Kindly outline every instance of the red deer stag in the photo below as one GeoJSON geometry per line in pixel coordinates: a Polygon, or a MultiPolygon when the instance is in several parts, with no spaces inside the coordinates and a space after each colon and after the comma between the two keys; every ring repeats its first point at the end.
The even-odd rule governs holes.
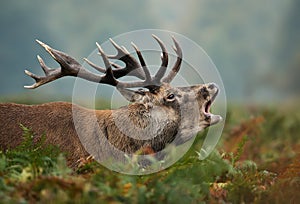
{"type": "Polygon", "coordinates": [[[182,50],[173,36],[174,47],[173,48],[177,55],[176,62],[168,74],[164,77],[168,64],[168,54],[164,44],[159,38],[153,35],[162,50],[161,65],[156,74],[152,77],[139,49],[132,43],[138,57],[139,62],[123,47],[110,40],[117,51],[117,55],[107,56],[97,43],[98,50],[105,64],[105,69],[85,59],[87,63],[98,71],[105,74],[99,75],[87,70],[72,57],[60,51],[54,49],[44,43],[37,40],[40,45],[59,63],[60,67],[55,69],[47,67],[41,57],[37,57],[45,76],[38,76],[26,70],[26,74],[35,80],[34,84],[25,88],[33,89],[62,77],[69,76],[78,77],[90,81],[115,86],[122,95],[131,103],[124,107],[114,110],[91,110],[66,102],[55,102],[38,105],[25,105],[6,103],[0,105],[0,149],[5,150],[17,146],[22,140],[21,124],[31,129],[35,133],[37,141],[42,134],[46,134],[46,143],[57,145],[67,154],[68,163],[71,167],[75,167],[77,161],[90,155],[94,156],[98,161],[111,156],[115,156],[115,150],[122,154],[133,154],[145,148],[149,148],[155,153],[164,149],[167,144],[173,143],[177,145],[184,143],[194,137],[196,133],[211,125],[219,122],[222,117],[210,113],[210,107],[218,92],[217,86],[213,83],[181,87],[172,87],[170,83],[179,71],[182,61],[182,50]],[[127,75],[135,76],[141,81],[129,82],[121,81],[117,79],[127,75]],[[108,60],[111,59],[119,60],[125,63],[125,68],[108,60]],[[129,89],[140,87],[138,90],[129,89]]]}

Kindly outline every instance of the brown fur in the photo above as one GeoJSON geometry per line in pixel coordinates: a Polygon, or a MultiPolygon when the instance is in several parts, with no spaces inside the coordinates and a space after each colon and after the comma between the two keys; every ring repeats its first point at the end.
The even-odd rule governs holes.
{"type": "MultiPolygon", "coordinates": [[[[16,147],[21,142],[22,131],[20,124],[31,129],[34,133],[37,139],[46,133],[46,143],[59,146],[61,150],[67,153],[68,157],[68,164],[73,167],[79,159],[87,157],[90,153],[98,160],[106,158],[114,154],[112,151],[111,146],[127,154],[132,154],[145,147],[150,148],[155,152],[159,152],[168,144],[173,142],[177,136],[177,144],[180,144],[190,139],[195,133],[208,126],[210,122],[205,116],[202,110],[204,105],[210,98],[204,99],[200,90],[208,85],[202,85],[181,88],[172,87],[168,84],[163,84],[158,93],[153,94],[148,91],[142,94],[138,92],[132,92],[133,103],[127,106],[114,110],[90,110],[70,103],[62,102],[55,102],[38,105],[25,105],[9,103],[0,105],[0,148],[3,150],[16,147]],[[175,95],[174,100],[168,101],[167,96],[171,93],[175,95]]],[[[212,90],[211,96],[217,91],[212,90]]]]}
{"type": "MultiPolygon", "coordinates": [[[[0,104],[0,146],[2,150],[4,150],[15,147],[21,143],[23,133],[20,124],[32,130],[37,141],[43,134],[46,134],[46,143],[51,144],[58,145],[62,151],[68,153],[69,163],[72,167],[79,158],[85,158],[88,154],[83,147],[78,137],[77,136],[72,118],[72,104],[64,102],[55,102],[39,105],[25,105],[9,103],[10,104],[0,104]]],[[[88,113],[90,111],[82,108],[82,112],[88,113]]]]}

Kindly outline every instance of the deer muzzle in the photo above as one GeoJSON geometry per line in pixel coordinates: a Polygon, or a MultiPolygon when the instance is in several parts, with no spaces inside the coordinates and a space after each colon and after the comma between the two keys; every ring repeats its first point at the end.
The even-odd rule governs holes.
{"type": "MultiPolygon", "coordinates": [[[[209,124],[212,125],[216,124],[221,121],[222,121],[222,117],[219,115],[215,115],[210,112],[211,106],[218,94],[219,90],[218,86],[214,83],[209,83],[204,86],[204,88],[206,93],[204,94],[208,95],[205,97],[205,101],[202,106],[202,111],[206,119],[207,120],[211,123],[209,124]]],[[[203,90],[202,91],[203,93],[203,90]]]]}

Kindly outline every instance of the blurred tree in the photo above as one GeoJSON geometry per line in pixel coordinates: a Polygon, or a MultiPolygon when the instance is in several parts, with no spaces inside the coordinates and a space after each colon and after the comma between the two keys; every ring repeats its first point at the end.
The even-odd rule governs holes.
{"type": "Polygon", "coordinates": [[[279,44],[275,62],[275,66],[277,70],[277,79],[275,82],[278,88],[282,93],[284,95],[288,95],[299,96],[300,90],[300,84],[299,80],[300,74],[300,14],[299,10],[300,6],[300,1],[294,0],[290,6],[289,12],[286,13],[286,20],[282,23],[282,27],[281,32],[279,36],[279,44]]]}

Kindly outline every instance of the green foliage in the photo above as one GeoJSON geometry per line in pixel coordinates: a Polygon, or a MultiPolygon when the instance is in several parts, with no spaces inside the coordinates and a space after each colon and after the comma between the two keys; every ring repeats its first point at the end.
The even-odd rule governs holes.
{"type": "Polygon", "coordinates": [[[64,158],[59,150],[56,146],[50,145],[45,145],[46,135],[42,135],[39,139],[35,139],[33,132],[29,129],[22,125],[20,125],[23,131],[23,140],[19,146],[12,150],[9,150],[5,152],[1,152],[0,169],[2,174],[7,177],[14,178],[14,180],[24,182],[29,180],[33,180],[42,175],[50,175],[48,174],[57,175],[63,175],[66,168],[66,164],[64,158]]]}
{"type": "Polygon", "coordinates": [[[294,203],[298,198],[297,194],[299,187],[299,153],[294,157],[299,150],[300,142],[293,134],[299,130],[297,114],[287,115],[267,109],[253,111],[249,109],[249,119],[243,114],[238,113],[232,114],[225,128],[223,141],[219,144],[219,148],[210,154],[206,160],[199,160],[197,153],[200,149],[206,132],[201,133],[188,153],[171,167],[162,171],[150,175],[136,176],[125,175],[110,171],[96,162],[88,162],[74,171],[68,168],[63,154],[54,146],[45,144],[45,134],[41,137],[35,137],[31,130],[23,126],[23,142],[16,148],[0,154],[0,197],[1,203],[100,203],[248,203],[283,202],[286,194],[294,203]],[[269,152],[276,154],[271,163],[269,158],[265,156],[269,152]],[[271,149],[282,141],[282,148],[271,149]],[[287,137],[281,137],[278,131],[282,134],[286,132],[287,137]],[[281,152],[285,149],[290,149],[290,152],[281,152]]]}
{"type": "Polygon", "coordinates": [[[240,158],[244,150],[244,147],[248,138],[247,136],[243,136],[243,137],[240,143],[239,142],[237,148],[236,152],[230,152],[229,154],[232,166],[233,165],[237,164],[236,163],[240,158]]]}

